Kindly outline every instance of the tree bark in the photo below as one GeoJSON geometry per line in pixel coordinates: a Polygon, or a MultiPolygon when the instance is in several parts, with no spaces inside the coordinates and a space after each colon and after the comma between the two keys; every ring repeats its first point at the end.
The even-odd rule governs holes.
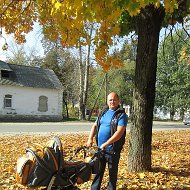
{"type": "Polygon", "coordinates": [[[69,115],[67,103],[63,97],[63,101],[65,105],[66,113],[66,117],[69,118],[69,115]]]}
{"type": "Polygon", "coordinates": [[[164,13],[163,8],[157,9],[152,6],[149,6],[142,10],[141,14],[137,18],[137,32],[138,36],[137,55],[135,73],[135,78],[134,101],[134,107],[133,124],[130,130],[129,148],[128,163],[128,171],[142,171],[151,170],[151,154],[152,132],[152,127],[153,113],[155,94],[156,71],[157,67],[157,53],[159,40],[159,36],[161,25],[164,17],[164,13]]]}

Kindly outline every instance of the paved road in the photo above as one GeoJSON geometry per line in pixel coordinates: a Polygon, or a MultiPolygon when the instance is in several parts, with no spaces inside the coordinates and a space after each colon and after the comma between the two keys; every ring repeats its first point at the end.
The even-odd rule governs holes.
{"type": "Polygon", "coordinates": [[[0,123],[0,135],[11,135],[25,133],[31,133],[29,134],[36,133],[42,134],[55,133],[70,133],[89,132],[92,125],[92,123],[90,122],[35,122],[33,123],[0,123]]]}
{"type": "MultiPolygon", "coordinates": [[[[72,133],[89,132],[91,127],[93,123],[91,122],[36,122],[32,123],[0,123],[0,135],[10,135],[23,134],[23,133],[27,134],[31,134],[35,133],[39,134],[58,133],[72,133]]],[[[190,126],[187,126],[182,123],[176,122],[154,122],[153,125],[153,130],[190,130],[190,126]]],[[[129,130],[130,124],[130,122],[127,129],[128,130],[129,130]]]]}

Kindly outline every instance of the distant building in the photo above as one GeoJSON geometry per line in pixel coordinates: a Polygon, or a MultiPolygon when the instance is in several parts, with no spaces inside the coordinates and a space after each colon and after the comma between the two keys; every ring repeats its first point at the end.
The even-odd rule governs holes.
{"type": "MultiPolygon", "coordinates": [[[[171,120],[171,116],[169,111],[167,109],[157,108],[159,107],[154,107],[154,119],[167,120],[171,120]]],[[[181,119],[180,116],[180,112],[178,111],[176,111],[173,117],[173,120],[177,120],[176,121],[181,119]]]]}
{"type": "Polygon", "coordinates": [[[36,121],[58,121],[62,120],[62,85],[57,77],[53,71],[48,69],[43,69],[38,67],[34,67],[21,65],[10,64],[2,61],[0,61],[0,121],[16,121],[14,120],[23,121],[27,120],[36,121]]]}

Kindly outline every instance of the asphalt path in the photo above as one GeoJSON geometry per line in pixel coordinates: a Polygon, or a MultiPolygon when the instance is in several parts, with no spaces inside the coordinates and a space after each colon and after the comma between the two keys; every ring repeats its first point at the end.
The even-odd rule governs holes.
{"type": "MultiPolygon", "coordinates": [[[[0,135],[2,136],[7,135],[28,134],[41,134],[43,135],[51,133],[81,133],[86,132],[84,133],[89,133],[90,130],[93,123],[91,122],[43,122],[23,123],[6,123],[8,122],[2,123],[0,121],[0,135]]],[[[153,131],[156,130],[188,130],[189,133],[190,131],[190,126],[184,125],[183,123],[179,122],[162,122],[154,121],[153,124],[153,131]]],[[[127,129],[128,131],[131,125],[129,122],[127,129]]]]}

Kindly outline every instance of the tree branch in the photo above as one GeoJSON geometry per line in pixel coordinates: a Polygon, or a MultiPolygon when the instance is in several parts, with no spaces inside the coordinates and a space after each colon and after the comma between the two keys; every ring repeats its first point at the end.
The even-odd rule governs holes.
{"type": "MultiPolygon", "coordinates": [[[[188,42],[184,40],[178,32],[178,31],[175,27],[175,32],[178,37],[187,45],[190,47],[190,44],[186,43],[188,42]]],[[[189,38],[190,36],[187,32],[186,34],[188,35],[189,38]]]]}

